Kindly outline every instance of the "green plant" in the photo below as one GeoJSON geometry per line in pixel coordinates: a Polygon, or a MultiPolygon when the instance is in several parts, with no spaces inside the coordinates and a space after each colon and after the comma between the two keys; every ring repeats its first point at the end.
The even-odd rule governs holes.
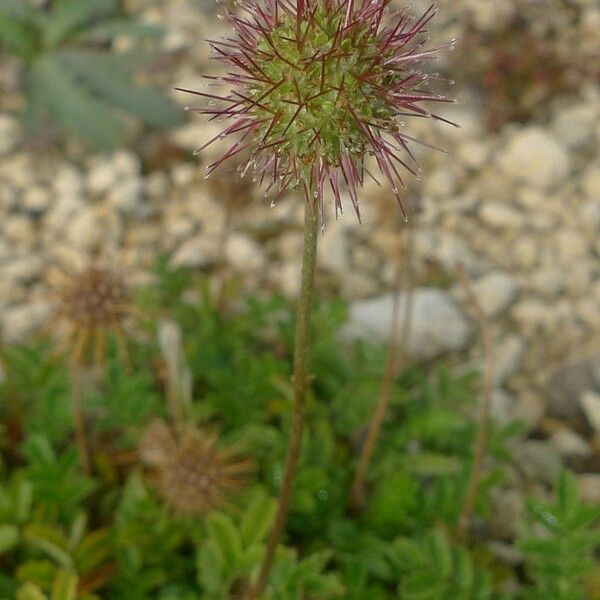
{"type": "Polygon", "coordinates": [[[473,558],[465,548],[453,545],[441,530],[434,530],[426,533],[419,541],[406,538],[399,538],[394,541],[390,550],[391,563],[401,574],[401,582],[398,591],[401,600],[437,600],[442,598],[446,600],[486,600],[492,597],[491,581],[488,574],[473,564],[473,558]]]}
{"type": "Polygon", "coordinates": [[[561,476],[556,489],[556,499],[552,502],[544,502],[537,500],[529,500],[528,506],[532,521],[530,534],[519,541],[519,546],[525,556],[525,567],[531,582],[525,593],[526,599],[537,600],[552,598],[558,600],[582,600],[586,597],[584,585],[586,578],[592,573],[595,563],[594,554],[600,547],[600,531],[594,527],[600,519],[600,506],[588,506],[581,503],[577,481],[572,473],[564,472],[561,476]]]}
{"type": "Polygon", "coordinates": [[[64,130],[102,148],[114,147],[122,141],[124,129],[120,111],[134,115],[151,126],[166,127],[177,123],[180,115],[173,104],[150,87],[135,84],[131,74],[140,61],[138,57],[113,52],[111,42],[115,36],[144,37],[159,35],[161,31],[122,16],[117,0],[51,0],[45,3],[31,3],[27,0],[0,0],[0,48],[20,58],[25,66],[25,88],[27,95],[27,107],[23,122],[29,127],[37,127],[51,120],[64,130]]]}

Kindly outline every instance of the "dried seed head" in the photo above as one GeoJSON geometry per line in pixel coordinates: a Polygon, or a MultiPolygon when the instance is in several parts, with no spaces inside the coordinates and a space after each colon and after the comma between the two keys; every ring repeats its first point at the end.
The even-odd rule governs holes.
{"type": "Polygon", "coordinates": [[[154,469],[157,491],[174,512],[184,515],[197,515],[230,504],[233,496],[244,486],[252,470],[251,462],[230,449],[220,448],[218,434],[204,432],[188,427],[178,434],[163,421],[155,421],[149,427],[142,439],[139,450],[140,456],[144,462],[154,469]]]}
{"type": "Polygon", "coordinates": [[[198,150],[219,139],[232,135],[238,138],[223,156],[208,166],[207,176],[228,159],[246,151],[250,157],[240,168],[243,175],[250,171],[255,179],[275,193],[274,201],[288,189],[303,185],[319,200],[322,212],[325,183],[332,189],[337,214],[342,211],[340,186],[345,183],[356,212],[360,219],[357,190],[363,184],[365,158],[373,156],[382,174],[398,197],[398,186],[404,186],[398,167],[417,172],[409,145],[417,140],[400,130],[406,117],[430,117],[446,121],[421,106],[424,102],[452,102],[447,98],[424,89],[437,75],[427,76],[420,68],[423,62],[434,59],[439,51],[454,43],[427,49],[427,25],[436,12],[432,6],[418,19],[410,18],[406,10],[388,19],[386,13],[391,0],[253,0],[241,5],[242,17],[226,10],[225,19],[234,28],[232,37],[210,43],[217,59],[227,63],[229,70],[225,76],[208,78],[232,87],[227,95],[177,88],[208,99],[208,107],[193,110],[228,123],[222,132],[198,150]]]}
{"type": "Polygon", "coordinates": [[[90,265],[76,272],[63,272],[61,280],[52,292],[57,301],[56,322],[63,326],[63,338],[62,345],[67,351],[72,362],[77,365],[84,364],[91,353],[97,363],[102,362],[105,353],[108,333],[114,333],[120,346],[125,344],[125,322],[133,314],[133,304],[123,271],[99,263],[90,265]]]}

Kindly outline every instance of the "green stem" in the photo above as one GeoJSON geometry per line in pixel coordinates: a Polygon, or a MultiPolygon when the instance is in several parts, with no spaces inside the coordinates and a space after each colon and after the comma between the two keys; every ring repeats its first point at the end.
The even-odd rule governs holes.
{"type": "Polygon", "coordinates": [[[314,280],[317,252],[318,228],[318,216],[317,205],[311,194],[307,193],[305,216],[304,241],[300,296],[297,311],[293,366],[293,385],[294,397],[293,414],[283,479],[278,498],[278,504],[274,524],[269,537],[265,554],[256,584],[249,589],[246,595],[246,600],[254,600],[260,596],[264,590],[274,561],[276,549],[286,524],[293,490],[293,486],[300,458],[304,423],[305,400],[308,383],[310,320],[314,286],[314,280]]]}

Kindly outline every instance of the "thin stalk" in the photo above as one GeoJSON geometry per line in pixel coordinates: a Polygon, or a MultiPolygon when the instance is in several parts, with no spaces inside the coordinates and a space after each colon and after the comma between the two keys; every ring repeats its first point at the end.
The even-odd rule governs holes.
{"type": "Polygon", "coordinates": [[[392,320],[388,348],[388,355],[378,400],[359,459],[350,493],[350,507],[357,510],[363,507],[365,503],[365,483],[368,470],[381,429],[394,387],[394,381],[406,356],[412,309],[411,245],[412,241],[410,225],[405,228],[405,255],[402,265],[398,268],[392,313],[392,320]],[[406,289],[406,300],[402,328],[400,328],[400,298],[403,285],[406,289]]]}
{"type": "Polygon", "coordinates": [[[493,367],[494,361],[494,351],[490,324],[480,303],[470,283],[463,265],[459,265],[457,272],[459,281],[472,308],[475,317],[478,322],[480,328],[483,346],[485,368],[482,384],[482,404],[478,424],[477,436],[475,441],[473,465],[468,482],[464,501],[459,518],[457,536],[459,540],[464,541],[466,537],[472,520],[485,457],[486,444],[489,428],[494,375],[493,367]]]}
{"type": "Polygon", "coordinates": [[[91,473],[89,451],[85,429],[85,421],[83,409],[82,395],[81,368],[76,365],[72,365],[71,370],[71,383],[72,405],[75,437],[80,451],[81,463],[82,469],[86,475],[91,473]]]}
{"type": "Polygon", "coordinates": [[[277,509],[274,524],[269,537],[265,554],[256,584],[248,589],[245,600],[254,600],[261,595],[265,588],[274,561],[276,549],[287,521],[294,483],[300,457],[304,424],[305,400],[308,384],[310,328],[310,320],[314,286],[314,280],[317,252],[318,228],[318,211],[315,199],[307,191],[306,199],[303,254],[300,295],[297,311],[293,365],[293,396],[294,400],[292,421],[288,444],[288,451],[285,463],[283,481],[279,492],[277,509]]]}

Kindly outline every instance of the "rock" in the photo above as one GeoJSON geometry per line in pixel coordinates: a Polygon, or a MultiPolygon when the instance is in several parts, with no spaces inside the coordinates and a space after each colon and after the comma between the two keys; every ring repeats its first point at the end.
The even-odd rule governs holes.
{"type": "Polygon", "coordinates": [[[84,179],[80,171],[75,167],[71,165],[63,165],[58,171],[52,182],[52,187],[55,193],[59,197],[67,196],[70,197],[74,197],[78,199],[83,195],[84,183],[84,179]]]}
{"type": "Polygon", "coordinates": [[[568,364],[558,369],[550,378],[546,389],[549,414],[560,419],[573,421],[583,418],[583,413],[580,401],[583,393],[590,390],[600,392],[600,354],[598,356],[568,364]]]}
{"type": "Polygon", "coordinates": [[[33,254],[26,254],[15,258],[2,265],[2,276],[14,283],[26,283],[31,282],[39,278],[43,270],[44,264],[40,257],[33,254]]]}
{"type": "Polygon", "coordinates": [[[300,285],[301,263],[297,261],[284,263],[276,275],[276,279],[279,287],[284,295],[288,297],[294,298],[298,296],[300,289],[300,285]]]}
{"type": "Polygon", "coordinates": [[[2,224],[2,234],[6,240],[11,242],[11,244],[19,246],[23,245],[27,246],[31,246],[34,241],[34,228],[32,222],[32,220],[24,215],[15,214],[5,218],[2,224]]]}
{"type": "Polygon", "coordinates": [[[519,370],[521,366],[521,361],[525,352],[526,345],[524,340],[518,334],[509,334],[502,339],[497,343],[495,348],[494,377],[494,382],[497,386],[502,384],[519,370]]]}
{"type": "Polygon", "coordinates": [[[216,239],[202,234],[191,238],[182,243],[179,247],[173,254],[170,261],[173,267],[184,267],[205,268],[216,262],[217,258],[216,254],[218,244],[216,239]]]}
{"type": "Polygon", "coordinates": [[[556,449],[547,441],[535,440],[525,440],[515,446],[514,455],[515,463],[529,479],[533,481],[537,480],[552,486],[556,483],[562,468],[561,459],[556,449]]]}
{"type": "Polygon", "coordinates": [[[588,422],[597,434],[600,434],[600,393],[590,390],[585,390],[580,396],[580,404],[588,422]]]}
{"type": "Polygon", "coordinates": [[[551,434],[550,441],[560,454],[565,457],[580,457],[585,458],[590,456],[592,452],[589,444],[584,438],[572,430],[566,428],[562,428],[551,434]]]}
{"type": "Polygon", "coordinates": [[[340,231],[333,227],[329,227],[320,237],[318,241],[319,248],[318,251],[318,266],[342,277],[347,272],[349,265],[349,254],[347,236],[344,231],[340,231]]]}
{"type": "Polygon", "coordinates": [[[585,195],[592,200],[597,202],[600,201],[600,166],[590,165],[584,172],[580,180],[580,184],[585,195]]]}
{"type": "Polygon", "coordinates": [[[439,167],[427,175],[424,179],[424,184],[423,186],[425,195],[435,198],[447,198],[453,195],[457,187],[456,175],[450,167],[445,166],[443,167],[439,167]]]}
{"type": "Polygon", "coordinates": [[[29,213],[33,215],[38,215],[45,211],[50,203],[50,194],[48,189],[40,186],[33,186],[24,191],[22,198],[22,207],[29,213]]]}
{"type": "MultiPolygon", "coordinates": [[[[410,332],[408,346],[408,353],[412,358],[421,360],[434,358],[446,352],[460,350],[465,347],[471,335],[472,327],[462,311],[453,303],[446,292],[436,288],[418,288],[413,291],[410,332]]],[[[378,343],[388,341],[392,318],[393,294],[369,300],[355,302],[351,305],[349,321],[343,333],[346,338],[362,337],[378,343]]]]}
{"type": "Polygon", "coordinates": [[[458,147],[458,155],[462,163],[469,168],[474,169],[480,169],[488,161],[491,151],[490,145],[483,140],[471,140],[465,142],[458,147]]]}
{"type": "Polygon", "coordinates": [[[112,163],[114,170],[119,177],[126,178],[138,175],[141,173],[141,160],[135,153],[129,150],[119,149],[112,156],[112,163]]]}
{"type": "Polygon", "coordinates": [[[585,473],[577,475],[581,498],[584,502],[595,505],[600,504],[600,474],[594,473],[585,473]]]}
{"type": "Polygon", "coordinates": [[[513,419],[512,414],[512,409],[515,403],[514,397],[508,393],[504,388],[494,388],[491,398],[491,408],[490,413],[492,418],[500,425],[504,425],[508,423],[513,419]]]}
{"type": "Polygon", "coordinates": [[[525,505],[524,498],[521,491],[515,488],[507,489],[493,488],[490,493],[490,499],[491,507],[489,524],[491,536],[496,539],[507,540],[513,540],[519,532],[519,527],[525,515],[525,505]]]}
{"type": "Polygon", "coordinates": [[[10,154],[16,147],[20,139],[20,128],[17,120],[6,114],[0,114],[0,156],[4,156],[10,154]]]}
{"type": "Polygon", "coordinates": [[[101,195],[107,193],[115,184],[119,176],[119,173],[112,162],[105,159],[103,159],[90,169],[87,175],[87,184],[90,191],[94,194],[101,195]]]}
{"type": "Polygon", "coordinates": [[[487,225],[493,228],[504,229],[516,229],[524,224],[524,220],[523,216],[520,212],[509,206],[500,203],[492,202],[485,202],[479,212],[479,215],[482,221],[487,225]]]}
{"type": "Polygon", "coordinates": [[[134,176],[130,176],[123,180],[116,183],[111,189],[107,197],[107,200],[109,204],[123,214],[131,214],[138,213],[143,206],[143,198],[144,186],[143,181],[140,177],[134,176]]]}
{"type": "Polygon", "coordinates": [[[552,135],[540,127],[530,126],[517,133],[499,157],[498,162],[501,169],[510,177],[518,181],[530,184],[540,189],[551,190],[564,181],[570,171],[570,163],[569,156],[559,141],[552,135]]]}
{"type": "Polygon", "coordinates": [[[80,248],[90,250],[100,245],[104,238],[104,233],[101,219],[96,210],[91,207],[87,207],[74,216],[68,227],[67,234],[68,239],[76,246],[80,248]]]}
{"type": "Polygon", "coordinates": [[[516,296],[518,289],[518,283],[509,275],[501,271],[493,271],[473,282],[473,290],[486,315],[491,318],[496,317],[508,308],[513,302],[516,296]]]}
{"type": "Polygon", "coordinates": [[[265,258],[263,250],[261,246],[251,238],[243,234],[237,233],[229,237],[225,245],[225,256],[230,265],[236,269],[243,272],[259,270],[265,265],[265,258]]]}
{"type": "Polygon", "coordinates": [[[53,307],[49,302],[40,302],[19,305],[5,309],[0,318],[1,329],[3,338],[6,343],[13,344],[22,344],[46,322],[52,313],[53,307]]]}
{"type": "Polygon", "coordinates": [[[578,148],[584,145],[590,140],[593,133],[593,125],[598,121],[598,111],[593,105],[585,104],[575,106],[570,106],[565,110],[558,111],[553,123],[553,127],[555,135],[563,143],[570,148],[578,148]]]}

